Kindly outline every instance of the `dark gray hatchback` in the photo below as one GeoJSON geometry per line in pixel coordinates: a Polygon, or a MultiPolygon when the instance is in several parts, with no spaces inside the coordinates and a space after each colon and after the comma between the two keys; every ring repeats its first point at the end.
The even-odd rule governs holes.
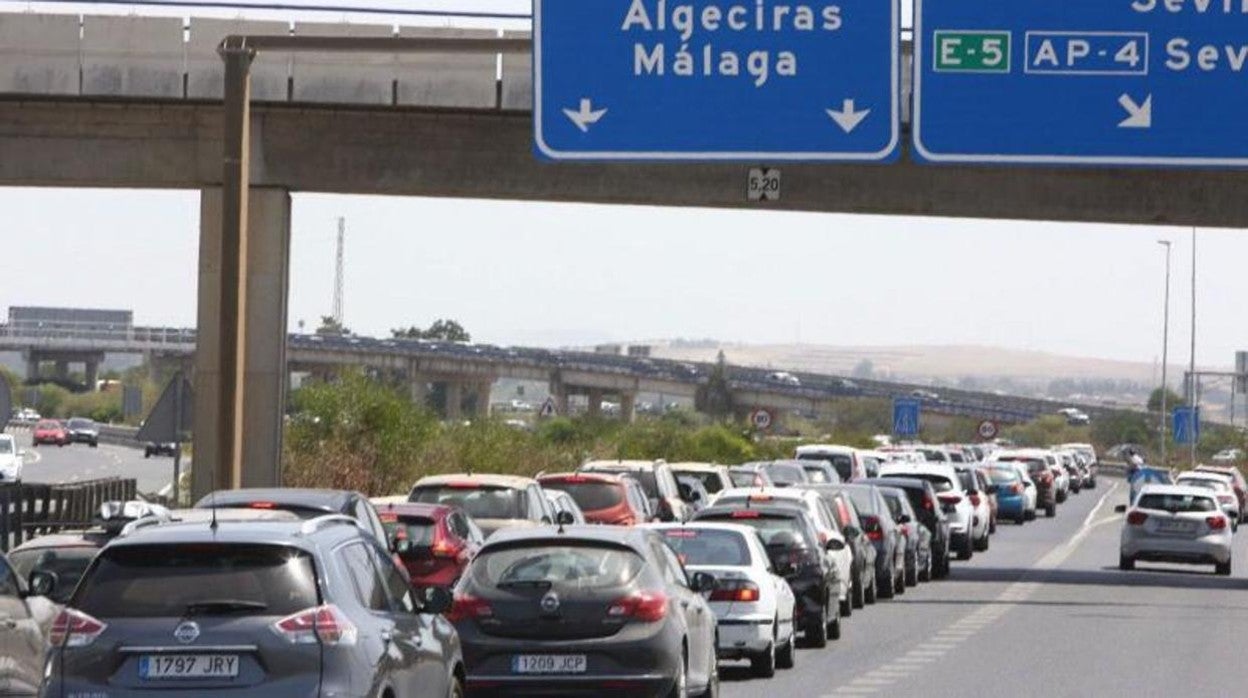
{"type": "Polygon", "coordinates": [[[450,603],[444,591],[416,599],[403,574],[373,537],[347,516],[329,515],[305,521],[191,523],[154,526],[108,544],[94,560],[50,632],[51,649],[42,692],[43,696],[150,696],[173,690],[186,695],[243,696],[402,696],[457,697],[463,695],[463,664],[455,630],[440,614],[450,603]]]}

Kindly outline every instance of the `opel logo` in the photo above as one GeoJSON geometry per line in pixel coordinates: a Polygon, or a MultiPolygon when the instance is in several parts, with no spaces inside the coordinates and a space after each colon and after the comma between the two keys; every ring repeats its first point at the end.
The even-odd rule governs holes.
{"type": "Polygon", "coordinates": [[[554,614],[560,609],[560,600],[554,591],[549,591],[541,598],[540,605],[542,611],[548,614],[554,614]]]}
{"type": "Polygon", "coordinates": [[[195,641],[200,635],[200,628],[197,623],[190,621],[184,621],[176,627],[173,634],[176,639],[183,644],[189,644],[195,641]]]}

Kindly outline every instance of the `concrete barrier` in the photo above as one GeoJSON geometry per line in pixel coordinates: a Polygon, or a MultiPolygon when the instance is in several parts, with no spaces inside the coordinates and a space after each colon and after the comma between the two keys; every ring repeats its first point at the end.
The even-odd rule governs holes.
{"type": "Polygon", "coordinates": [[[1,14],[0,19],[0,93],[55,95],[78,95],[80,87],[80,21],[78,15],[1,14]]]}
{"type": "MultiPolygon", "coordinates": [[[[397,64],[395,54],[339,53],[298,53],[292,59],[293,100],[299,102],[393,105],[394,84],[397,64]]],[[[395,35],[394,26],[374,25],[296,23],[293,30],[296,36],[390,37],[395,35]]]]}
{"type": "MultiPolygon", "coordinates": [[[[501,108],[512,110],[532,110],[533,103],[532,54],[528,52],[522,53],[503,53],[501,59],[501,108]]],[[[510,31],[504,33],[504,38],[530,38],[531,32],[524,31],[510,31]]]]}
{"type": "MultiPolygon", "coordinates": [[[[396,58],[396,102],[401,105],[491,109],[497,107],[497,87],[498,57],[493,54],[452,54],[423,53],[419,54],[399,54],[396,58]]],[[[498,36],[496,31],[434,28],[400,27],[399,35],[403,37],[423,37],[492,38],[498,36]]]]}
{"type": "Polygon", "coordinates": [[[183,22],[180,18],[158,18],[131,16],[83,16],[82,53],[82,95],[178,98],[184,97],[185,48],[183,22]]]}

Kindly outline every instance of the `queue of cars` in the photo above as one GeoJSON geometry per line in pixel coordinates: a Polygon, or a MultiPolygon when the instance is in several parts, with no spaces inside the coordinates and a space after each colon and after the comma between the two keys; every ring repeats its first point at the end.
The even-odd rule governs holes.
{"type": "Polygon", "coordinates": [[[1002,489],[1054,478],[1061,454],[1033,477],[1033,452],[977,451],[968,447],[914,445],[867,453],[830,445],[804,450],[793,459],[735,466],[657,461],[593,461],[573,471],[526,477],[478,472],[423,477],[404,495],[374,499],[346,491],[284,488],[216,491],[186,510],[172,511],[138,502],[106,505],[95,529],[34,539],[10,554],[17,598],[43,598],[50,654],[33,669],[44,696],[100,695],[172,687],[200,694],[262,695],[282,686],[281,692],[381,696],[547,695],[716,696],[720,661],[747,661],[754,676],[767,677],[796,664],[796,646],[825,647],[839,639],[854,612],[950,573],[951,561],[985,550],[1000,512],[1011,512],[1002,489]]]}

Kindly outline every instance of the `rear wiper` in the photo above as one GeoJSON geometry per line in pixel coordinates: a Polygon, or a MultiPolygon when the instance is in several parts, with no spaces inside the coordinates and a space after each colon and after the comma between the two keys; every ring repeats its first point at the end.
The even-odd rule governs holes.
{"type": "Polygon", "coordinates": [[[495,586],[500,589],[515,589],[519,588],[530,589],[549,589],[552,583],[548,580],[519,580],[515,581],[502,581],[495,586]]]}
{"type": "Polygon", "coordinates": [[[185,607],[185,616],[206,615],[222,615],[239,612],[254,611],[262,611],[267,609],[267,604],[254,601],[228,599],[194,601],[185,607]]]}

